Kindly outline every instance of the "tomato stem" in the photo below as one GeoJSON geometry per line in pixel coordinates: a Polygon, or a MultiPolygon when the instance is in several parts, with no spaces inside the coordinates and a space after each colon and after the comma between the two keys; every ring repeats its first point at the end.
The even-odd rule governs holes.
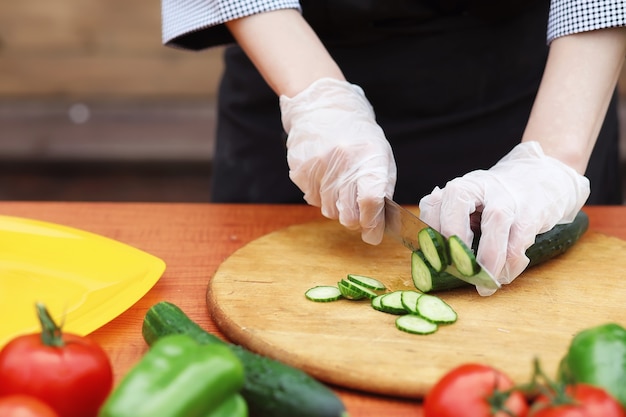
{"type": "Polygon", "coordinates": [[[42,328],[41,335],[42,343],[46,346],[50,346],[61,347],[65,345],[64,341],[63,341],[61,328],[53,319],[44,304],[38,302],[36,305],[38,319],[39,319],[42,328]]]}
{"type": "Polygon", "coordinates": [[[567,384],[555,381],[546,375],[540,365],[539,359],[535,357],[534,364],[534,371],[533,373],[532,384],[543,388],[540,390],[548,399],[549,397],[551,405],[573,405],[577,402],[566,391],[567,384]],[[538,379],[543,379],[545,386],[542,385],[537,382],[538,379]]]}
{"type": "Polygon", "coordinates": [[[513,388],[508,390],[500,390],[499,385],[499,378],[498,374],[494,371],[494,384],[491,395],[486,399],[490,406],[491,415],[495,415],[500,412],[505,414],[511,417],[516,417],[517,415],[515,412],[507,407],[506,403],[513,391],[513,388]]]}

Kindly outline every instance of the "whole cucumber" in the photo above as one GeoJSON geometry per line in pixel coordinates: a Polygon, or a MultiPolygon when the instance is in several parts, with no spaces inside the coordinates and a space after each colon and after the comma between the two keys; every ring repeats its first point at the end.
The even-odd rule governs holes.
{"type": "Polygon", "coordinates": [[[241,346],[228,343],[216,336],[207,332],[191,319],[176,305],[163,301],[152,306],[147,312],[143,320],[142,333],[144,340],[150,345],[161,337],[171,334],[187,334],[202,344],[226,344],[241,361],[244,367],[245,381],[241,393],[248,406],[250,417],[348,417],[348,413],[340,399],[332,390],[302,371],[283,363],[250,351],[241,346]]]}
{"type": "Polygon", "coordinates": [[[572,222],[564,224],[558,224],[546,232],[537,235],[536,239],[534,244],[526,250],[526,255],[530,260],[528,267],[538,265],[564,253],[575,244],[588,229],[589,223],[589,219],[586,213],[579,211],[572,222]]]}

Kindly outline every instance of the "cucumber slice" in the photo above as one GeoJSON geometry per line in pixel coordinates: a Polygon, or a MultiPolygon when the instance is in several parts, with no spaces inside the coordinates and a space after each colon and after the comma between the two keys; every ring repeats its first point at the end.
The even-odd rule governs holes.
{"type": "Polygon", "coordinates": [[[376,292],[366,287],[343,278],[340,282],[345,287],[350,289],[350,290],[361,294],[362,296],[361,298],[365,297],[371,299],[372,299],[378,295],[376,292]]]}
{"type": "Polygon", "coordinates": [[[411,258],[411,274],[413,283],[418,290],[424,293],[447,290],[469,285],[468,283],[445,271],[438,272],[429,264],[421,250],[417,250],[412,253],[411,258]]]}
{"type": "Polygon", "coordinates": [[[342,296],[341,292],[338,287],[323,285],[319,285],[321,286],[316,286],[309,289],[305,292],[305,297],[311,301],[320,302],[329,302],[339,300],[342,296]]]}
{"type": "Polygon", "coordinates": [[[383,311],[383,309],[381,303],[381,299],[387,294],[380,294],[373,298],[371,301],[372,308],[373,308],[378,311],[383,311]]]}
{"type": "Polygon", "coordinates": [[[410,290],[403,290],[401,296],[401,302],[406,311],[413,314],[418,314],[417,307],[417,301],[423,294],[419,292],[410,290]]]}
{"type": "Polygon", "coordinates": [[[351,300],[360,300],[365,298],[365,294],[361,291],[350,286],[346,284],[347,281],[342,280],[337,283],[337,286],[340,291],[341,295],[345,298],[351,300]]]}
{"type": "Polygon", "coordinates": [[[347,277],[348,280],[375,291],[383,291],[387,288],[382,282],[376,279],[367,276],[352,274],[348,274],[347,277]]]}
{"type": "Polygon", "coordinates": [[[400,316],[396,319],[395,324],[398,329],[412,334],[418,334],[422,335],[431,334],[437,331],[438,327],[436,323],[429,321],[417,315],[410,314],[400,316]]]}
{"type": "Polygon", "coordinates": [[[381,307],[381,311],[392,314],[408,314],[402,303],[402,296],[403,290],[397,290],[386,294],[382,297],[380,301],[381,307]]]}
{"type": "Polygon", "coordinates": [[[424,253],[425,257],[435,271],[439,272],[444,270],[449,263],[448,247],[445,238],[436,230],[430,227],[426,227],[418,232],[418,239],[421,251],[424,253]]]}
{"type": "Polygon", "coordinates": [[[452,262],[460,273],[465,276],[472,276],[477,274],[481,269],[477,262],[473,252],[458,236],[454,235],[448,239],[448,243],[452,262]]]}
{"type": "Polygon", "coordinates": [[[458,316],[454,309],[439,297],[429,294],[425,294],[418,298],[416,304],[417,314],[429,321],[441,324],[450,324],[456,322],[458,316]]]}

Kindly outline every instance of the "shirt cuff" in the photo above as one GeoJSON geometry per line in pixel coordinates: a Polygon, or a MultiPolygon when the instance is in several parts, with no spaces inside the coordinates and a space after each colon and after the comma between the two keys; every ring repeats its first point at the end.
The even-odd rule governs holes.
{"type": "Polygon", "coordinates": [[[547,40],[548,44],[559,37],[576,33],[613,27],[626,26],[626,2],[623,0],[552,0],[551,3],[548,24],[547,40]]]}
{"type": "MultiPolygon", "coordinates": [[[[302,11],[298,0],[273,0],[243,1],[221,0],[217,1],[201,0],[162,0],[161,6],[162,10],[162,40],[164,44],[168,44],[188,34],[201,31],[222,25],[226,22],[240,18],[260,13],[283,9],[297,9],[302,11]]],[[[207,37],[207,47],[221,42],[213,42],[207,37]]]]}

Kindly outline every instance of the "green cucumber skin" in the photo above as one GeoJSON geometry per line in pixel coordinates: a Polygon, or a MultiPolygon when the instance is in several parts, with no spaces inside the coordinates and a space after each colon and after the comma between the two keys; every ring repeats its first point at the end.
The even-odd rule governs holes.
{"type": "MultiPolygon", "coordinates": [[[[424,264],[426,268],[428,268],[431,275],[430,286],[426,287],[415,281],[417,280],[413,276],[413,270],[412,273],[413,283],[417,289],[425,293],[449,290],[471,285],[470,284],[452,275],[445,271],[438,272],[429,264],[421,250],[413,251],[412,257],[419,257],[424,264]]],[[[411,269],[416,268],[417,267],[413,264],[419,262],[412,258],[411,261],[411,269]]]]}
{"type": "Polygon", "coordinates": [[[238,345],[228,343],[216,336],[207,332],[194,322],[177,306],[168,302],[159,302],[149,309],[143,321],[142,335],[149,346],[159,338],[169,334],[183,333],[192,336],[198,343],[205,344],[219,343],[227,345],[244,365],[245,381],[241,394],[248,405],[250,417],[344,417],[348,415],[344,405],[339,398],[332,390],[302,371],[275,360],[252,352],[238,345]]]}
{"type": "Polygon", "coordinates": [[[530,260],[528,268],[542,263],[564,253],[575,244],[588,229],[589,225],[589,219],[586,213],[579,211],[571,223],[557,225],[547,232],[537,235],[535,242],[532,246],[527,249],[526,255],[530,260]]]}
{"type": "MultiPolygon", "coordinates": [[[[577,214],[572,222],[564,224],[557,225],[548,231],[537,235],[534,243],[526,251],[526,255],[530,261],[527,269],[534,266],[539,265],[555,257],[564,253],[576,243],[588,229],[589,225],[589,219],[587,214],[581,210],[577,214]]],[[[443,278],[444,271],[433,277],[433,288],[428,292],[442,291],[461,287],[468,284],[461,280],[453,276],[443,278]],[[454,284],[454,280],[460,281],[456,287],[454,284]],[[442,282],[439,284],[440,276],[442,282]]]]}

